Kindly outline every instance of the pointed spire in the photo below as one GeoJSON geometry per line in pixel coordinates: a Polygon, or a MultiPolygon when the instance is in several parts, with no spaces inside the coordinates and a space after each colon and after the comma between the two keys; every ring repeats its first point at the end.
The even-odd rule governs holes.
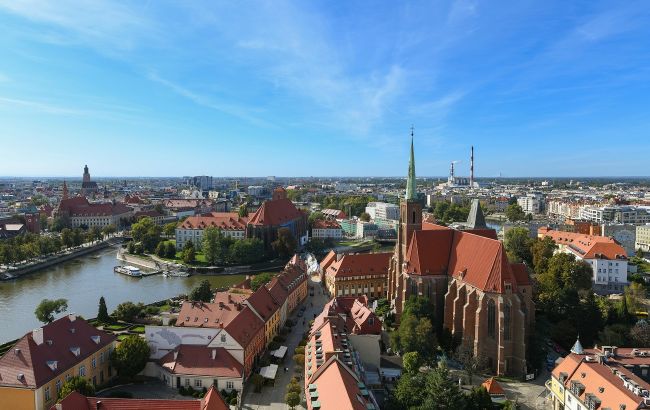
{"type": "Polygon", "coordinates": [[[465,224],[467,228],[474,229],[486,229],[487,227],[484,215],[481,208],[479,199],[473,199],[471,203],[471,207],[466,224],[465,224]]]}
{"type": "Polygon", "coordinates": [[[63,184],[63,188],[62,199],[68,199],[69,195],[69,194],[66,181],[64,180],[63,184]]]}
{"type": "Polygon", "coordinates": [[[584,350],[581,344],[578,336],[576,341],[571,350],[572,353],[581,355],[584,354],[584,350]]]}
{"type": "Polygon", "coordinates": [[[412,125],[411,130],[411,145],[409,165],[407,182],[406,191],[406,200],[417,200],[416,183],[415,167],[414,152],[414,141],[413,143],[414,135],[414,128],[412,125]]]}

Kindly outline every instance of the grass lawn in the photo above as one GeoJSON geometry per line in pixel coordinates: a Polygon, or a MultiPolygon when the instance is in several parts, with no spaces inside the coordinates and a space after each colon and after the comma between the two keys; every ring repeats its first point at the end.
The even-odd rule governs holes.
{"type": "Polygon", "coordinates": [[[342,241],[338,242],[339,247],[340,246],[344,246],[357,247],[362,246],[369,245],[373,243],[373,241],[369,240],[360,240],[362,241],[354,240],[345,240],[347,241],[342,241]]]}
{"type": "Polygon", "coordinates": [[[145,331],[145,327],[143,326],[137,326],[132,328],[131,327],[130,331],[135,333],[139,333],[143,334],[145,331]]]}
{"type": "Polygon", "coordinates": [[[127,326],[123,325],[114,324],[105,326],[104,325],[104,329],[107,330],[117,331],[126,330],[127,328],[127,326]]]}
{"type": "Polygon", "coordinates": [[[125,339],[129,337],[129,335],[122,334],[117,336],[117,340],[121,342],[125,340],[125,339]]]}

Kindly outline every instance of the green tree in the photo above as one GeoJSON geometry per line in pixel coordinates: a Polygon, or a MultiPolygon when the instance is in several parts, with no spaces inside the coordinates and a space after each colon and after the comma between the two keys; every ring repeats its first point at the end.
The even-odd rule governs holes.
{"type": "Polygon", "coordinates": [[[264,272],[254,276],[251,280],[251,288],[254,292],[255,291],[272,280],[273,276],[273,274],[268,272],[264,272]]]}
{"type": "Polygon", "coordinates": [[[182,258],[183,262],[187,264],[191,264],[195,262],[196,254],[195,248],[193,242],[189,240],[185,242],[182,252],[182,258]]]}
{"type": "Polygon", "coordinates": [[[247,217],[248,215],[248,209],[247,204],[243,204],[239,207],[238,212],[238,216],[242,218],[247,217]]]}
{"type": "Polygon", "coordinates": [[[61,230],[61,239],[65,247],[68,248],[72,247],[74,244],[74,242],[72,234],[72,230],[68,228],[65,228],[61,230]]]}
{"type": "Polygon", "coordinates": [[[473,384],[473,376],[486,368],[486,358],[479,354],[475,355],[473,347],[462,344],[458,348],[454,357],[462,365],[469,384],[473,384]]]}
{"type": "Polygon", "coordinates": [[[83,244],[84,242],[84,233],[82,229],[80,228],[74,228],[72,231],[73,246],[79,246],[83,244]]]}
{"type": "Polygon", "coordinates": [[[513,222],[522,221],[526,219],[526,214],[523,210],[521,206],[516,203],[507,206],[506,211],[505,209],[505,214],[509,221],[513,222]]]}
{"type": "Polygon", "coordinates": [[[386,298],[382,298],[377,300],[377,307],[375,310],[375,314],[378,316],[384,316],[390,311],[391,307],[390,303],[386,298]]]}
{"type": "Polygon", "coordinates": [[[155,253],[158,257],[164,258],[166,255],[166,248],[167,250],[166,243],[164,242],[159,242],[156,248],[155,253]]]}
{"type": "Polygon", "coordinates": [[[54,315],[66,311],[68,307],[67,299],[60,298],[55,300],[43,299],[39,304],[35,310],[35,314],[38,320],[43,323],[51,323],[54,319],[54,315]]]}
{"type": "Polygon", "coordinates": [[[111,364],[117,371],[120,376],[128,378],[132,378],[143,370],[149,358],[150,349],[146,340],[138,335],[131,335],[122,341],[113,352],[111,356],[111,364]]]}
{"type": "Polygon", "coordinates": [[[89,229],[88,236],[91,240],[92,241],[98,241],[102,239],[103,235],[101,229],[98,227],[93,227],[89,229]]]}
{"type": "Polygon", "coordinates": [[[132,302],[128,301],[122,303],[118,305],[112,315],[118,320],[121,320],[127,322],[132,322],[142,311],[144,306],[140,303],[141,304],[136,304],[132,302]]]}
{"type": "Polygon", "coordinates": [[[362,212],[359,217],[360,220],[365,222],[369,222],[371,218],[370,214],[369,214],[366,212],[362,212]]]}
{"type": "Polygon", "coordinates": [[[265,257],[264,246],[263,242],[257,238],[247,238],[240,240],[236,240],[229,246],[228,255],[229,261],[234,264],[248,264],[257,262],[261,260],[265,257]]]}
{"type": "Polygon", "coordinates": [[[177,223],[175,222],[171,222],[164,225],[163,230],[164,235],[169,236],[174,236],[176,231],[177,223]]]}
{"type": "Polygon", "coordinates": [[[293,410],[294,408],[300,404],[300,395],[294,392],[287,392],[285,396],[285,402],[289,407],[289,408],[293,410]]]}
{"type": "Polygon", "coordinates": [[[460,390],[457,384],[450,379],[449,372],[446,366],[439,366],[427,375],[426,386],[428,393],[426,398],[423,404],[423,408],[428,409],[464,409],[466,406],[466,400],[464,395],[460,390]]]}
{"type": "Polygon", "coordinates": [[[109,224],[102,229],[102,233],[106,236],[109,237],[116,232],[116,228],[115,225],[111,224],[109,224]]]}
{"type": "Polygon", "coordinates": [[[176,248],[175,243],[170,242],[166,242],[165,249],[165,257],[168,259],[174,259],[176,256],[176,248]]]}
{"type": "Polygon", "coordinates": [[[305,362],[305,356],[302,354],[295,354],[293,357],[293,359],[296,363],[298,366],[303,367],[305,362]]]}
{"type": "Polygon", "coordinates": [[[639,320],[630,330],[630,337],[633,341],[632,345],[637,346],[650,346],[650,324],[644,320],[639,320]]]}
{"type": "Polygon", "coordinates": [[[467,404],[467,410],[490,410],[495,409],[490,395],[487,391],[485,387],[481,386],[479,387],[474,387],[470,393],[468,397],[467,404]]]}
{"type": "Polygon", "coordinates": [[[556,253],[548,261],[547,270],[538,276],[541,292],[550,292],[567,287],[574,288],[578,290],[590,290],[592,286],[592,269],[586,262],[576,260],[575,255],[564,253],[556,253]]]}
{"type": "Polygon", "coordinates": [[[203,230],[202,246],[201,248],[208,264],[213,266],[217,264],[217,261],[220,255],[219,242],[220,238],[222,235],[221,231],[215,227],[209,227],[203,230]]]}
{"type": "Polygon", "coordinates": [[[548,267],[548,262],[553,255],[557,247],[554,241],[549,237],[545,237],[542,239],[538,239],[534,240],[531,246],[532,262],[535,273],[540,274],[546,271],[548,267]]]}
{"type": "Polygon", "coordinates": [[[162,228],[154,223],[153,219],[149,217],[142,218],[131,226],[131,231],[134,242],[138,242],[141,243],[145,251],[149,253],[153,252],[161,239],[162,228]]]}
{"type": "Polygon", "coordinates": [[[87,379],[79,376],[74,376],[66,381],[61,387],[61,389],[58,394],[57,402],[60,402],[62,400],[74,391],[86,396],[95,396],[95,389],[91,382],[87,379]]]}
{"type": "Polygon", "coordinates": [[[109,323],[110,321],[110,317],[108,313],[106,304],[105,300],[103,296],[101,296],[99,302],[98,312],[97,316],[97,320],[102,323],[109,323]]]}
{"type": "Polygon", "coordinates": [[[319,211],[315,211],[310,214],[308,218],[308,222],[310,226],[316,221],[319,220],[324,220],[325,218],[324,214],[323,213],[319,211]]]}
{"type": "Polygon", "coordinates": [[[529,231],[527,228],[519,227],[513,227],[506,232],[505,237],[505,248],[510,260],[516,262],[523,262],[530,266],[532,265],[532,260],[531,247],[532,241],[529,235],[529,231]]]}
{"type": "Polygon", "coordinates": [[[420,408],[426,399],[428,394],[425,375],[421,373],[417,372],[415,373],[405,373],[399,379],[394,393],[397,404],[396,408],[405,409],[413,409],[420,408]]]}
{"type": "Polygon", "coordinates": [[[416,350],[415,352],[408,352],[403,355],[403,367],[405,372],[410,373],[414,373],[418,372],[422,362],[419,354],[416,350]]]}
{"type": "Polygon", "coordinates": [[[275,252],[282,257],[286,258],[294,254],[298,244],[296,239],[289,228],[279,228],[278,231],[277,239],[272,242],[272,246],[275,252]]]}
{"type": "Polygon", "coordinates": [[[192,301],[196,301],[211,302],[213,295],[212,291],[210,287],[210,283],[208,280],[204,280],[190,292],[189,299],[192,301]]]}

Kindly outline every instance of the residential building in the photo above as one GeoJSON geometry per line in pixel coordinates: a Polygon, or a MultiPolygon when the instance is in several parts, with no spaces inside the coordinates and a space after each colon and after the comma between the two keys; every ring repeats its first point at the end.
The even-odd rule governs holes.
{"type": "Polygon", "coordinates": [[[304,388],[307,410],[330,409],[371,410],[379,409],[371,390],[367,386],[363,378],[363,365],[358,353],[351,343],[346,330],[346,321],[339,315],[328,316],[324,311],[319,320],[315,320],[310,330],[305,350],[304,388]]]}
{"type": "Polygon", "coordinates": [[[375,238],[378,234],[379,228],[377,224],[360,220],[357,220],[356,233],[356,237],[361,239],[364,238],[375,238]]]}
{"type": "Polygon", "coordinates": [[[550,237],[558,246],[558,252],[564,252],[574,255],[576,259],[585,261],[591,268],[593,273],[592,279],[594,291],[601,294],[622,293],[627,283],[627,273],[628,259],[624,248],[613,239],[608,237],[587,235],[570,232],[554,230],[544,227],[538,230],[539,238],[550,237]]]}
{"type": "Polygon", "coordinates": [[[210,386],[204,397],[200,400],[192,399],[184,400],[162,399],[135,399],[121,398],[99,397],[87,397],[75,391],[70,394],[59,403],[51,407],[51,410],[116,410],[139,409],[172,410],[230,410],[230,407],[225,403],[224,399],[220,396],[219,391],[215,386],[210,386]]]}
{"type": "Polygon", "coordinates": [[[251,293],[249,297],[242,302],[247,305],[264,321],[265,333],[265,340],[267,346],[279,332],[281,321],[281,311],[283,300],[275,300],[266,286],[260,286],[256,291],[251,293]]]}
{"type": "Polygon", "coordinates": [[[347,218],[346,214],[342,210],[334,209],[323,209],[321,212],[325,217],[338,220],[347,218]]]}
{"type": "Polygon", "coordinates": [[[255,237],[261,239],[264,243],[267,249],[271,248],[271,243],[277,239],[278,230],[282,228],[288,228],[300,245],[305,245],[308,239],[307,228],[307,218],[305,213],[296,208],[292,201],[287,198],[287,194],[285,189],[280,187],[274,190],[272,200],[264,201],[260,207],[249,219],[247,230],[247,237],[255,237]]]}
{"type": "Polygon", "coordinates": [[[544,208],[544,196],[540,193],[529,193],[524,196],[517,198],[517,202],[521,207],[524,212],[528,214],[540,214],[544,208]]]}
{"type": "Polygon", "coordinates": [[[650,408],[650,351],[644,348],[619,348],[615,346],[603,346],[593,349],[584,349],[578,340],[569,353],[552,371],[550,380],[545,383],[549,392],[553,410],[579,410],[594,409],[631,410],[650,408]]]}
{"type": "Polygon", "coordinates": [[[156,210],[150,209],[152,210],[144,210],[135,212],[133,216],[134,220],[138,221],[139,220],[146,217],[150,218],[156,225],[163,225],[165,222],[165,215],[161,213],[156,210]]]}
{"type": "Polygon", "coordinates": [[[372,220],[378,219],[385,220],[399,220],[399,206],[391,203],[379,202],[369,202],[364,211],[369,214],[372,220]]]}
{"type": "Polygon", "coordinates": [[[528,372],[526,364],[526,341],[531,332],[534,321],[534,307],[531,282],[525,266],[508,262],[503,244],[495,238],[495,234],[484,229],[462,231],[422,222],[422,207],[416,192],[414,149],[412,142],[410,156],[406,195],[400,204],[400,227],[395,251],[389,261],[388,282],[388,295],[398,320],[410,296],[426,296],[437,319],[433,326],[439,330],[446,328],[476,355],[487,357],[490,370],[497,374],[508,374],[520,376],[528,372]]]}
{"type": "Polygon", "coordinates": [[[203,234],[205,229],[211,227],[219,229],[223,235],[236,239],[244,239],[246,236],[246,226],[248,222],[248,217],[239,217],[238,213],[220,212],[210,212],[212,213],[203,214],[199,216],[191,216],[179,223],[176,229],[176,245],[177,249],[182,249],[187,241],[192,241],[197,248],[201,249],[203,234]]]}
{"type": "Polygon", "coordinates": [[[355,218],[348,219],[344,219],[339,221],[342,230],[344,235],[347,237],[356,237],[357,235],[357,230],[358,218],[354,217],[355,218]]]}
{"type": "Polygon", "coordinates": [[[315,220],[312,224],[312,239],[331,239],[338,240],[343,237],[343,231],[340,224],[336,220],[332,219],[328,219],[324,220],[315,220]]]}
{"type": "Polygon", "coordinates": [[[65,382],[74,376],[84,377],[96,386],[100,386],[112,379],[115,374],[110,366],[109,357],[116,344],[116,337],[97,329],[84,320],[70,314],[31,332],[20,338],[12,348],[0,358],[0,407],[10,409],[31,409],[38,410],[49,409],[56,401],[59,392],[65,382]]]}
{"type": "Polygon", "coordinates": [[[636,249],[635,245],[636,239],[636,226],[631,224],[603,224],[600,228],[600,235],[614,239],[618,243],[623,247],[628,255],[634,255],[636,249]]]}
{"type": "Polygon", "coordinates": [[[359,296],[368,295],[371,299],[386,297],[386,283],[387,279],[389,262],[391,258],[391,253],[371,253],[369,254],[342,254],[336,255],[336,260],[331,262],[324,272],[325,284],[328,293],[332,296],[359,296]]]}
{"type": "Polygon", "coordinates": [[[636,231],[635,248],[640,250],[644,252],[650,252],[650,223],[645,225],[637,226],[636,231]]]}
{"type": "Polygon", "coordinates": [[[601,207],[593,206],[582,206],[580,209],[580,218],[583,219],[593,221],[599,224],[610,223],[641,225],[650,223],[650,213],[647,208],[627,205],[609,205],[601,207]]]}

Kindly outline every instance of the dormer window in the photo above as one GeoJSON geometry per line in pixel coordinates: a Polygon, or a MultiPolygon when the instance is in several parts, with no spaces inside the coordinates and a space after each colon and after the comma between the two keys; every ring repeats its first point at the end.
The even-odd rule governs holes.
{"type": "Polygon", "coordinates": [[[80,347],[71,347],[70,349],[71,353],[75,355],[76,357],[80,356],[80,347]]]}
{"type": "Polygon", "coordinates": [[[49,368],[53,371],[56,371],[57,369],[57,365],[58,365],[57,361],[51,360],[52,361],[47,361],[47,364],[49,368]]]}
{"type": "Polygon", "coordinates": [[[91,335],[91,339],[95,344],[99,344],[101,340],[100,336],[98,335],[93,335],[92,337],[91,335]]]}

